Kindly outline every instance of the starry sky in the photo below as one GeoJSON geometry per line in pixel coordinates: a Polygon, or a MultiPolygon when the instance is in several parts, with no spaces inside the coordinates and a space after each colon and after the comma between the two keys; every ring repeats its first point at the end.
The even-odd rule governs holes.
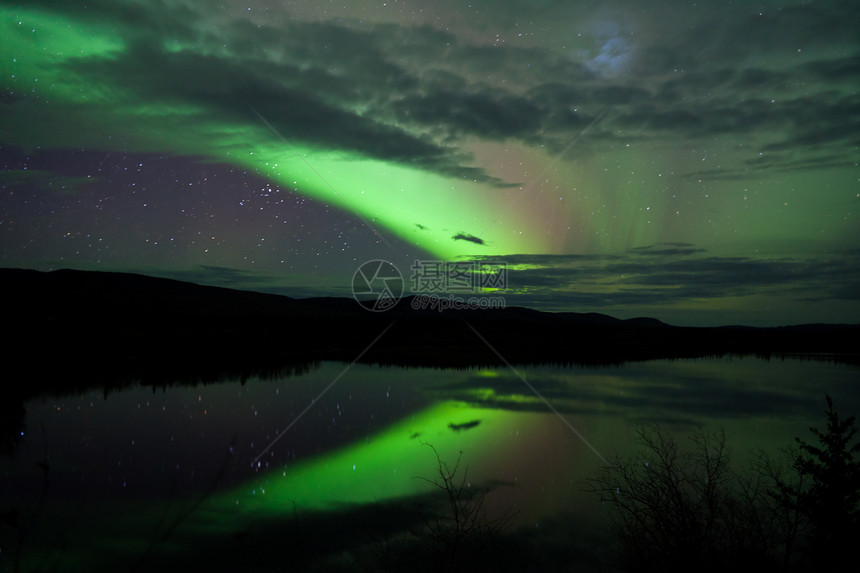
{"type": "Polygon", "coordinates": [[[860,321],[860,5],[855,0],[727,2],[648,1],[268,1],[102,0],[83,2],[33,0],[0,3],[0,267],[125,271],[294,296],[351,296],[351,279],[358,266],[371,259],[391,260],[406,276],[413,261],[504,261],[508,268],[506,303],[548,310],[608,313],[618,317],[653,316],[674,324],[706,325],[860,321]]]}

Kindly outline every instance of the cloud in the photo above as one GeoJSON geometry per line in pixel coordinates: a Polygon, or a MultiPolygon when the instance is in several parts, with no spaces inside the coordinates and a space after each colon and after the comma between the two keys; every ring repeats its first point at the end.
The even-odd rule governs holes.
{"type": "MultiPolygon", "coordinates": [[[[461,154],[442,147],[424,136],[411,134],[404,130],[357,113],[328,96],[329,92],[343,94],[337,88],[344,80],[330,77],[332,86],[325,86],[325,71],[308,72],[291,63],[255,62],[186,51],[172,53],[152,44],[138,43],[119,56],[109,59],[77,61],[66,65],[70,71],[88,80],[121,86],[142,104],[152,105],[157,101],[166,107],[192,105],[204,110],[210,121],[240,123],[257,122],[251,110],[256,110],[288,141],[356,153],[377,159],[398,162],[453,176],[488,182],[496,181],[481,169],[463,165],[467,158],[461,154]],[[282,81],[286,78],[303,78],[307,81],[282,81]]],[[[349,82],[343,91],[357,88],[349,82]]]]}
{"type": "Polygon", "coordinates": [[[765,258],[709,256],[705,250],[686,243],[676,244],[659,244],[634,248],[624,253],[601,255],[532,255],[490,256],[474,260],[500,260],[507,263],[507,295],[510,304],[543,304],[550,301],[560,308],[636,307],[645,311],[654,305],[677,304],[693,300],[717,300],[733,297],[764,295],[781,297],[788,301],[798,301],[811,296],[818,299],[860,301],[860,256],[851,252],[827,257],[805,258],[765,258]]]}
{"type": "Polygon", "coordinates": [[[81,187],[92,183],[93,179],[85,177],[64,176],[51,171],[35,169],[5,169],[0,174],[0,187],[11,190],[18,188],[25,189],[44,189],[53,191],[60,194],[67,194],[74,193],[81,187]]]}
{"type": "Polygon", "coordinates": [[[439,90],[429,94],[411,94],[393,103],[397,121],[424,126],[445,126],[446,136],[450,138],[466,135],[476,135],[484,138],[501,139],[512,137],[523,139],[531,139],[542,126],[542,113],[536,104],[523,97],[497,91],[459,92],[439,90]]]}
{"type": "Polygon", "coordinates": [[[693,245],[689,243],[677,242],[667,242],[654,245],[635,247],[627,251],[631,254],[647,256],[663,256],[670,255],[683,256],[706,252],[706,250],[701,248],[697,248],[693,245]]]}
{"type": "Polygon", "coordinates": [[[462,233],[458,233],[451,238],[456,241],[459,240],[471,242],[480,245],[484,245],[485,241],[478,237],[473,235],[462,233]]]}
{"type": "MultiPolygon", "coordinates": [[[[605,75],[571,52],[547,49],[539,45],[487,45],[430,25],[409,26],[392,23],[358,23],[348,20],[301,20],[274,9],[263,24],[244,17],[228,16],[179,2],[95,2],[85,6],[45,0],[34,3],[82,22],[115,28],[125,47],[100,57],[69,58],[57,63],[78,82],[101,86],[131,104],[200,109],[209,120],[244,125],[257,121],[249,109],[254,106],[287,140],[409,165],[446,175],[502,186],[509,184],[472,165],[472,155],[455,145],[467,138],[492,141],[513,139],[532,146],[546,145],[553,149],[575,138],[608,108],[600,126],[577,142],[582,151],[605,148],[605,140],[628,139],[630,131],[655,141],[708,140],[719,134],[756,135],[765,151],[827,149],[823,165],[847,165],[858,142],[860,98],[852,88],[857,64],[855,35],[860,13],[856,2],[806,3],[758,12],[747,6],[719,8],[720,26],[713,26],[716,8],[701,7],[687,12],[688,26],[666,27],[663,34],[637,34],[630,18],[606,16],[592,31],[611,67],[621,58],[628,73],[605,75]]],[[[743,165],[725,165],[724,178],[745,178],[769,166],[751,161],[743,165]]],[[[676,17],[674,6],[656,5],[654,19],[676,17]]],[[[796,169],[816,169],[820,165],[806,158],[791,164],[796,169]]],[[[546,18],[564,6],[545,6],[546,18]]],[[[512,3],[501,11],[512,14],[519,8],[512,3]]],[[[626,14],[623,2],[611,12],[626,14]]]]}

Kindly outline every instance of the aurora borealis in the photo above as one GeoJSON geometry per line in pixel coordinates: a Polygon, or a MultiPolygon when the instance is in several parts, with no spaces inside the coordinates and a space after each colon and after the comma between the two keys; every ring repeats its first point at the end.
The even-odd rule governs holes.
{"type": "Polygon", "coordinates": [[[37,0],[0,3],[0,264],[9,267],[120,270],[297,296],[349,296],[350,278],[362,262],[381,257],[406,270],[414,259],[508,261],[508,303],[550,310],[595,311],[622,317],[647,315],[678,324],[860,322],[860,67],[860,7],[853,1],[736,3],[507,1],[501,2],[218,2],[99,0],[86,3],[37,0]]]}

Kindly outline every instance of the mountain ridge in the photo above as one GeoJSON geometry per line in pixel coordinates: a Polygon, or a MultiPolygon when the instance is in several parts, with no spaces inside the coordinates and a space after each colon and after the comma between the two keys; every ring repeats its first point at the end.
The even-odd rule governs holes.
{"type": "Polygon", "coordinates": [[[177,384],[195,384],[234,380],[278,378],[308,371],[324,361],[438,368],[502,367],[539,364],[601,366],[632,361],[753,355],[766,358],[792,356],[860,365],[860,325],[799,325],[784,327],[677,327],[646,317],[623,320],[597,313],[549,313],[521,307],[487,310],[412,310],[408,298],[387,312],[369,312],[352,299],[301,299],[126,273],[65,270],[45,272],[22,269],[0,269],[5,303],[3,324],[12,335],[4,347],[7,380],[0,418],[20,419],[25,401],[40,395],[77,393],[98,390],[108,393],[134,383],[159,388],[177,384]]]}
{"type": "Polygon", "coordinates": [[[6,326],[16,333],[13,349],[39,348],[70,360],[99,348],[101,358],[116,366],[141,362],[219,362],[231,354],[236,361],[276,363],[280,360],[354,360],[360,353],[367,362],[468,366],[503,361],[514,363],[561,362],[606,362],[728,354],[821,353],[855,356],[860,325],[810,324],[775,327],[687,327],[670,325],[651,317],[621,319],[598,313],[553,313],[522,307],[491,309],[412,309],[412,297],[404,297],[397,306],[385,312],[369,312],[352,299],[320,297],[305,299],[205,285],[139,274],[65,269],[47,272],[22,269],[0,269],[0,275],[7,301],[6,326]]]}

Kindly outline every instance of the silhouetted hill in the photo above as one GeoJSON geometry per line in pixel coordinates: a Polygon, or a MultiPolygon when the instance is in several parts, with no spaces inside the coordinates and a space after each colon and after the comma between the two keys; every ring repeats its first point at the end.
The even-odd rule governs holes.
{"type": "Polygon", "coordinates": [[[518,307],[490,310],[412,310],[410,296],[388,312],[368,312],[351,299],[301,299],[208,286],[131,274],[65,270],[50,272],[0,268],[5,303],[4,322],[14,341],[6,348],[8,368],[25,372],[18,377],[23,395],[52,384],[66,387],[91,381],[137,380],[154,383],[168,379],[206,380],[224,376],[242,376],[304,368],[323,360],[372,362],[390,364],[456,367],[509,363],[608,363],[635,360],[738,354],[815,354],[856,362],[859,325],[805,325],[777,328],[692,328],[671,326],[652,318],[619,319],[596,313],[549,313],[518,307]]]}

